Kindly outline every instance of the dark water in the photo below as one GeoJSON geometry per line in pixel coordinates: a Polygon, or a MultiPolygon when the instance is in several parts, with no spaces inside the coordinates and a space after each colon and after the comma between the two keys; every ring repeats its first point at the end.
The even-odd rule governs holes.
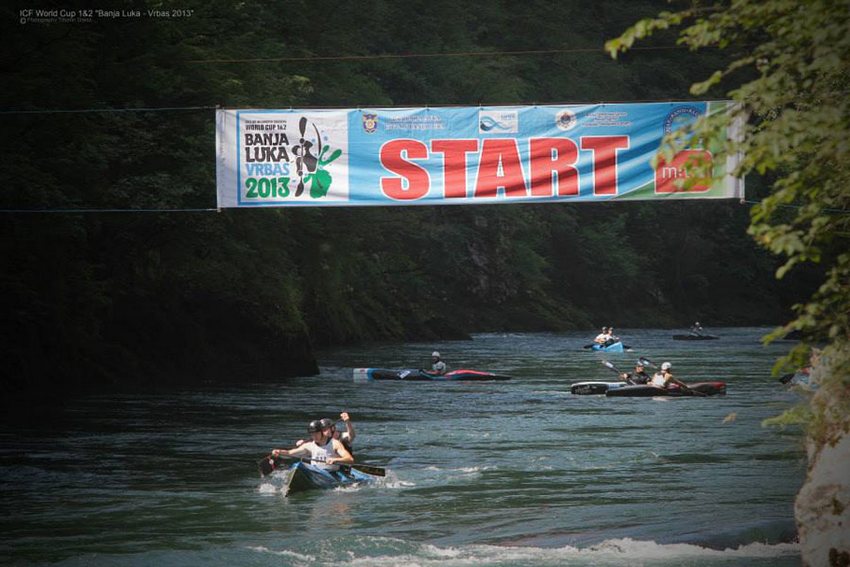
{"type": "Polygon", "coordinates": [[[39,423],[3,425],[0,464],[2,506],[0,563],[57,562],[69,565],[307,565],[797,565],[801,559],[794,540],[793,499],[805,475],[805,458],[798,432],[761,427],[760,422],[797,402],[800,398],[768,375],[773,362],[789,345],[761,346],[758,339],[767,329],[711,329],[723,339],[696,343],[669,341],[670,331],[621,329],[623,341],[636,347],[632,354],[598,354],[580,349],[589,341],[586,334],[483,334],[470,341],[382,345],[320,352],[321,376],[234,388],[138,395],[86,397],[39,423]],[[357,459],[391,468],[388,478],[376,486],[283,496],[280,477],[260,480],[255,463],[274,446],[285,447],[303,436],[307,420],[336,414],[347,409],[357,424],[357,459]],[[598,362],[604,358],[626,368],[639,355],[673,362],[678,376],[687,381],[722,379],[729,383],[726,397],[674,399],[613,399],[568,394],[570,382],[615,376],[598,362]],[[424,367],[436,347],[453,368],[479,368],[513,375],[514,381],[493,383],[352,383],[353,366],[424,367]]]}

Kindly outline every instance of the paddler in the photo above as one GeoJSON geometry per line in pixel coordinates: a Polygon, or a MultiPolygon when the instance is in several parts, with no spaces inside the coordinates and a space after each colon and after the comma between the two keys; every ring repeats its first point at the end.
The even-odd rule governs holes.
{"type": "Polygon", "coordinates": [[[647,372],[646,374],[645,368],[642,362],[638,360],[635,365],[633,373],[621,373],[620,378],[630,384],[646,384],[652,379],[647,372]]]}
{"type": "Polygon", "coordinates": [[[340,440],[334,438],[330,428],[323,428],[321,419],[309,422],[307,429],[311,436],[311,441],[292,449],[272,449],[272,456],[290,456],[295,457],[310,456],[311,464],[320,468],[330,471],[335,471],[339,469],[338,463],[349,464],[354,462],[353,457],[340,440]]]}
{"type": "Polygon", "coordinates": [[[446,374],[447,367],[444,361],[441,360],[441,354],[437,351],[432,351],[432,357],[431,374],[442,375],[446,374]]]}
{"type": "Polygon", "coordinates": [[[668,390],[671,385],[675,385],[689,391],[689,387],[684,383],[674,377],[672,373],[672,364],[669,362],[664,362],[661,366],[661,370],[652,377],[652,385],[668,390]]]}
{"type": "Polygon", "coordinates": [[[611,337],[607,327],[603,327],[600,333],[595,337],[594,342],[601,345],[605,344],[611,337]]]}
{"type": "Polygon", "coordinates": [[[352,445],[356,434],[355,433],[353,423],[351,422],[350,415],[346,412],[341,412],[340,419],[345,423],[346,431],[342,432],[337,431],[336,424],[333,420],[324,417],[321,421],[323,429],[328,428],[333,438],[339,440],[352,456],[354,454],[352,445]]]}
{"type": "MultiPolygon", "coordinates": [[[[328,418],[319,419],[322,429],[330,429],[331,434],[335,439],[340,440],[352,456],[354,455],[353,446],[353,441],[356,435],[350,416],[347,412],[341,412],[340,419],[345,423],[346,431],[342,432],[337,431],[335,422],[328,418]]],[[[296,443],[297,448],[308,441],[304,439],[299,439],[296,443]]]]}

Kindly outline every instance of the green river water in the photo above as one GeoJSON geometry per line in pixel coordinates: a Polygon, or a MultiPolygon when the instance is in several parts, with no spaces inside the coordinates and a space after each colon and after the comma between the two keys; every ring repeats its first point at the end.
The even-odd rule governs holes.
{"type": "Polygon", "coordinates": [[[772,363],[790,344],[760,345],[765,328],[710,329],[722,339],[702,342],[672,341],[670,329],[618,329],[632,353],[612,354],[584,351],[588,333],[475,335],[471,341],[368,345],[319,352],[321,375],[263,383],[139,394],[100,394],[75,399],[46,419],[3,421],[0,457],[3,514],[0,560],[4,564],[121,565],[707,565],[799,565],[792,502],[805,476],[805,456],[799,431],[761,427],[761,421],[800,401],[800,395],[769,376],[772,363]],[[283,495],[281,475],[260,479],[256,462],[273,447],[286,447],[305,435],[306,421],[350,411],[357,430],[357,460],[390,468],[388,476],[377,485],[283,495]],[[640,355],[671,362],[684,381],[725,380],[729,391],[723,398],[628,399],[570,395],[570,382],[614,378],[601,359],[626,368],[640,355]],[[512,381],[473,383],[393,382],[353,383],[353,367],[423,367],[436,348],[453,368],[475,368],[514,376],[512,381]]]}

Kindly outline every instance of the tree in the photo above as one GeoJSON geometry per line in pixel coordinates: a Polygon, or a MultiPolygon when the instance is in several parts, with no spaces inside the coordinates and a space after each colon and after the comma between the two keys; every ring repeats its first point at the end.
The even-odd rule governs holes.
{"type": "MultiPolygon", "coordinates": [[[[735,54],[730,63],[703,82],[692,85],[691,93],[699,96],[722,87],[738,105],[730,115],[710,117],[669,142],[668,152],[701,139],[717,139],[736,122],[740,129],[734,139],[726,139],[719,160],[743,151],[737,176],[756,172],[772,180],[772,192],[753,207],[748,231],[759,244],[786,260],[775,276],[780,278],[801,263],[821,263],[825,274],[820,288],[805,302],[795,306],[796,318],[766,337],[767,342],[792,330],[801,330],[805,339],[786,357],[777,362],[776,372],[786,365],[806,365],[815,345],[825,343],[813,370],[820,386],[804,408],[796,408],[776,421],[805,423],[809,450],[809,475],[797,498],[795,510],[805,563],[813,565],[850,565],[850,479],[850,323],[850,231],[850,97],[847,90],[850,85],[850,4],[844,1],[735,0],[710,4],[694,1],[686,9],[639,21],[605,46],[613,57],[629,49],[635,42],[672,27],[679,27],[678,43],[695,50],[714,46],[735,54]]],[[[706,174],[695,167],[696,178],[706,174]]]]}

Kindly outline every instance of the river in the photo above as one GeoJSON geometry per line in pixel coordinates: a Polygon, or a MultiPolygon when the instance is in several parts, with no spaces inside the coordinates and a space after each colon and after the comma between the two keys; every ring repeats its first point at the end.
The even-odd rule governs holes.
{"type": "Polygon", "coordinates": [[[263,383],[129,394],[90,395],[70,401],[65,408],[28,420],[4,421],[0,433],[1,562],[73,565],[534,565],[799,565],[792,502],[805,476],[805,456],[799,430],[761,427],[761,422],[798,402],[801,395],[769,376],[773,362],[790,344],[760,345],[765,328],[713,328],[720,341],[674,342],[668,329],[617,329],[633,353],[598,354],[580,348],[590,342],[587,333],[494,333],[474,335],[473,340],[371,345],[319,351],[320,376],[263,383]],[[357,430],[357,460],[391,469],[378,485],[284,495],[279,474],[261,480],[256,462],[273,447],[286,447],[306,435],[306,421],[350,411],[357,430]],[[725,380],[729,391],[723,398],[631,399],[570,395],[570,382],[615,377],[600,361],[606,359],[626,369],[639,355],[673,362],[677,377],[686,381],[725,380]],[[514,376],[512,381],[484,383],[385,382],[353,383],[352,367],[427,367],[432,349],[440,350],[451,368],[476,368],[514,376]]]}

